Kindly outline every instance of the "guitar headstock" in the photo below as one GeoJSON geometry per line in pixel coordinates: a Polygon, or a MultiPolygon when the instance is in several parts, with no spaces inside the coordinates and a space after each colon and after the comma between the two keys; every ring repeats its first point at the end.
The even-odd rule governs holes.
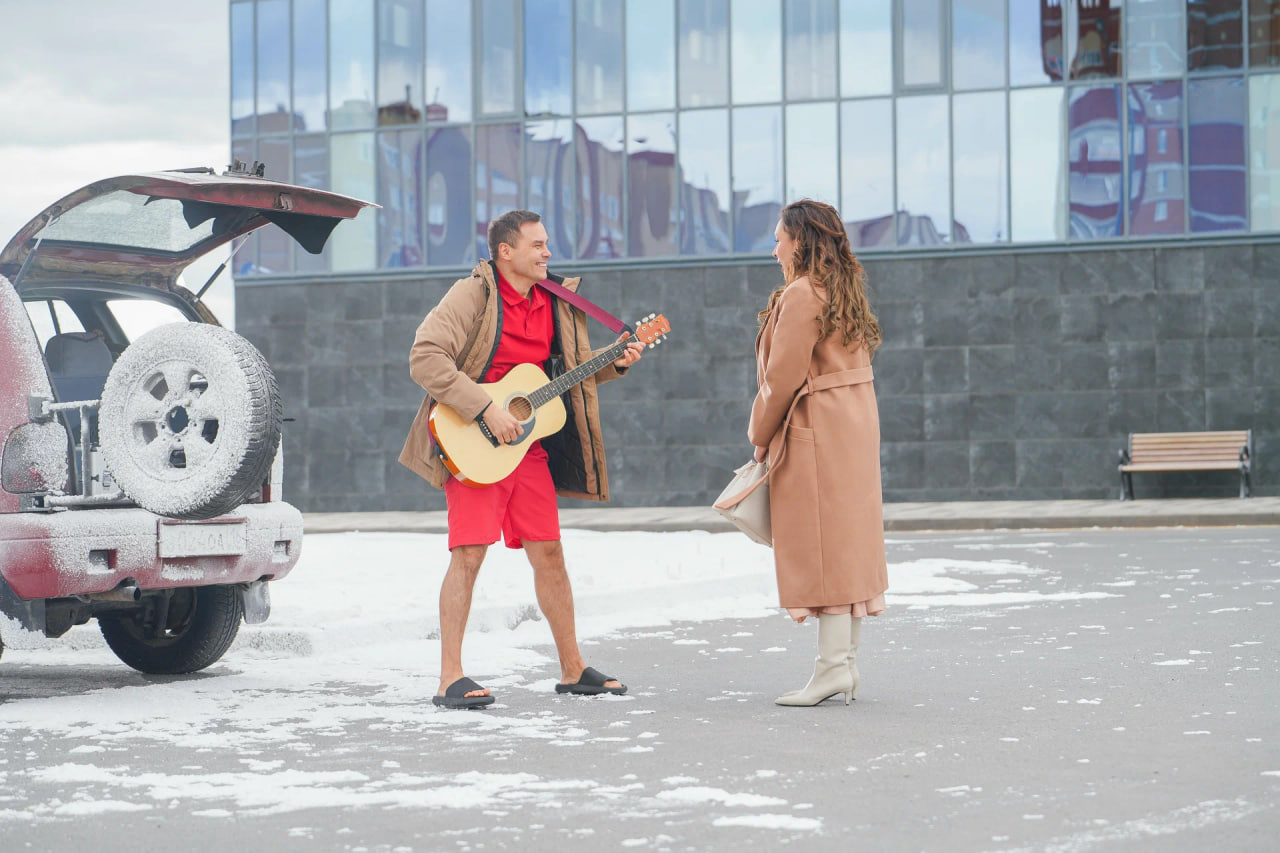
{"type": "Polygon", "coordinates": [[[635,336],[638,340],[651,348],[662,342],[671,329],[669,321],[664,315],[651,314],[636,323],[635,336]]]}

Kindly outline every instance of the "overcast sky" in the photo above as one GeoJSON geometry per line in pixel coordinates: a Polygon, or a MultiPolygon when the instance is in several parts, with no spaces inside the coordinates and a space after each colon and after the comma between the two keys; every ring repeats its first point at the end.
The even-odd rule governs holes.
{"type": "MultiPolygon", "coordinates": [[[[48,0],[0,0],[0,32],[6,36],[0,59],[0,241],[7,243],[22,225],[60,197],[95,180],[127,173],[197,166],[225,167],[229,158],[228,101],[228,3],[224,0],[48,0]]],[[[230,278],[225,273],[205,299],[226,325],[234,323],[230,278]]],[[[225,248],[187,274],[192,289],[200,286],[226,254],[225,248]]]]}

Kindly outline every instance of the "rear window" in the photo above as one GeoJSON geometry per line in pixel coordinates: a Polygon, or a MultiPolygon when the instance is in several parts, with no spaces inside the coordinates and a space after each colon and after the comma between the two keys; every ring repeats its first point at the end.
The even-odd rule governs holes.
{"type": "Polygon", "coordinates": [[[40,238],[62,242],[100,244],[179,254],[214,235],[215,223],[221,234],[231,222],[242,223],[253,214],[241,208],[209,203],[156,198],[122,190],[88,200],[69,210],[41,231],[40,238]]]}
{"type": "Polygon", "coordinates": [[[82,332],[86,330],[80,320],[68,304],[58,298],[24,303],[43,351],[53,334],[69,332],[82,332]]]}

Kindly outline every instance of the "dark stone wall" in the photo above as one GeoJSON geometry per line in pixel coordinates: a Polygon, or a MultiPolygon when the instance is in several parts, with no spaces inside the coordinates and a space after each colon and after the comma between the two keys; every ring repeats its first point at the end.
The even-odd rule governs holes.
{"type": "MultiPolygon", "coordinates": [[[[1253,428],[1256,494],[1280,494],[1280,378],[1280,246],[1241,243],[1231,245],[980,254],[866,260],[872,299],[886,339],[875,359],[886,500],[1098,498],[1118,496],[1116,454],[1129,432],[1253,428]]],[[[442,496],[395,461],[422,394],[408,376],[407,353],[420,318],[452,282],[452,276],[241,284],[237,289],[237,329],[260,347],[275,369],[286,404],[286,495],[306,511],[443,508],[442,496]]],[[[708,504],[748,453],[744,425],[755,388],[752,348],[757,312],[781,278],[775,263],[584,269],[585,294],[629,321],[651,312],[667,314],[674,332],[624,379],[600,389],[613,503],[620,506],[708,504]]],[[[1137,497],[1232,495],[1238,486],[1235,474],[1146,475],[1135,478],[1137,497]]],[[[593,341],[602,346],[612,335],[593,323],[593,341]]]]}

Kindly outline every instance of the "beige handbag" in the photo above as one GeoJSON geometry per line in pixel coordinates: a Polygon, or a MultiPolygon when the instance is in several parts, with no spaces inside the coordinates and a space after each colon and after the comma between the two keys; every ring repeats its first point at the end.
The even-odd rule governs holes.
{"type": "Polygon", "coordinates": [[[772,547],[768,478],[769,463],[751,460],[736,470],[734,476],[713,505],[716,510],[754,541],[772,547]]]}

